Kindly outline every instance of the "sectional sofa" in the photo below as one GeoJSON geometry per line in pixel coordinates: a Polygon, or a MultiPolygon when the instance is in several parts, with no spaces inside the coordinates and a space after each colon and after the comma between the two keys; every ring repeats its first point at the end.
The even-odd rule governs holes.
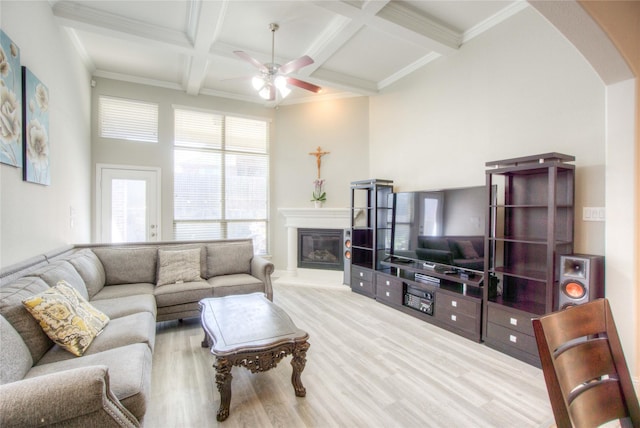
{"type": "MultiPolygon", "coordinates": [[[[222,240],[224,241],[169,242],[120,245],[72,245],[0,270],[0,426],[142,426],[150,395],[152,355],[157,321],[174,320],[199,316],[198,302],[203,298],[262,291],[271,300],[273,264],[253,254],[252,240],[222,240]],[[48,299],[60,299],[75,315],[95,312],[104,321],[100,330],[87,327],[93,325],[89,322],[71,326],[86,333],[90,339],[73,342],[85,345],[79,356],[66,349],[66,343],[52,341],[42,325],[30,312],[48,299]],[[69,296],[78,296],[73,305],[69,296]]],[[[45,309],[40,315],[56,328],[58,320],[70,315],[58,309],[45,309]]],[[[70,338],[65,332],[61,340],[70,338]]]]}

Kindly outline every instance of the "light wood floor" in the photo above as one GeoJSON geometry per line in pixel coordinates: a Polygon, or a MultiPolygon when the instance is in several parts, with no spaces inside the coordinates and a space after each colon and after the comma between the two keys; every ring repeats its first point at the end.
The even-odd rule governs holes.
{"type": "Polygon", "coordinates": [[[486,347],[453,334],[349,291],[348,287],[316,287],[281,284],[274,281],[274,302],[287,311],[296,324],[310,334],[310,347],[302,379],[307,391],[307,397],[296,398],[290,380],[291,372],[290,357],[285,358],[276,368],[264,373],[252,374],[244,368],[233,367],[231,410],[228,421],[219,424],[215,418],[220,398],[214,383],[213,355],[200,345],[203,335],[198,319],[158,323],[156,343],[153,360],[152,394],[145,421],[145,427],[325,427],[548,427],[554,423],[541,370],[486,347]]]}

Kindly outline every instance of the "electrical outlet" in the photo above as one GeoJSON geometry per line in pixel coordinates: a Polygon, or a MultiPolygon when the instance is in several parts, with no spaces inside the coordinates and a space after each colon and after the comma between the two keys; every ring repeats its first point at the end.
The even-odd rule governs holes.
{"type": "Polygon", "coordinates": [[[605,207],[583,207],[583,221],[590,221],[605,222],[605,207]]]}

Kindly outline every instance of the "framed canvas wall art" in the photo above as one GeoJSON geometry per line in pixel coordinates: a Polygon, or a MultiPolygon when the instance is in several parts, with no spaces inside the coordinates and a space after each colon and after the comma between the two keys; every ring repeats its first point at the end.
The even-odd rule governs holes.
{"type": "Polygon", "coordinates": [[[23,125],[22,127],[22,79],[20,61],[20,51],[18,46],[0,29],[0,163],[18,167],[23,166],[22,137],[23,125]]]}
{"type": "Polygon", "coordinates": [[[49,120],[49,94],[48,89],[27,67],[22,67],[23,81],[23,111],[24,121],[23,132],[24,136],[23,155],[24,162],[23,177],[25,181],[46,185],[49,185],[51,180],[50,167],[49,120]]]}

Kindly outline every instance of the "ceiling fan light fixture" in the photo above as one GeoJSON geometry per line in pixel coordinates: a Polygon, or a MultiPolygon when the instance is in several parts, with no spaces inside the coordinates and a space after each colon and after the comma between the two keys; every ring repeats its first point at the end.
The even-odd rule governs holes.
{"type": "Polygon", "coordinates": [[[269,100],[271,97],[271,90],[272,84],[270,83],[266,83],[258,92],[260,96],[261,97],[266,100],[269,100]]]}
{"type": "Polygon", "coordinates": [[[280,94],[282,98],[286,98],[291,92],[291,90],[287,85],[287,81],[286,77],[280,75],[275,78],[274,83],[280,94]]]}
{"type": "Polygon", "coordinates": [[[257,91],[259,91],[263,88],[264,88],[266,82],[265,81],[264,77],[260,76],[254,76],[252,79],[252,84],[253,88],[257,91]]]}
{"type": "Polygon", "coordinates": [[[317,93],[322,89],[310,83],[288,76],[290,73],[294,73],[301,68],[311,64],[314,62],[312,58],[306,55],[294,60],[288,62],[282,65],[275,63],[275,32],[279,27],[277,23],[272,23],[268,26],[272,33],[272,39],[271,62],[263,64],[249,55],[242,51],[233,51],[237,56],[253,65],[259,70],[259,74],[255,76],[251,79],[252,86],[258,93],[260,97],[268,101],[276,101],[276,98],[283,99],[287,97],[292,91],[291,87],[293,86],[317,93]]]}

